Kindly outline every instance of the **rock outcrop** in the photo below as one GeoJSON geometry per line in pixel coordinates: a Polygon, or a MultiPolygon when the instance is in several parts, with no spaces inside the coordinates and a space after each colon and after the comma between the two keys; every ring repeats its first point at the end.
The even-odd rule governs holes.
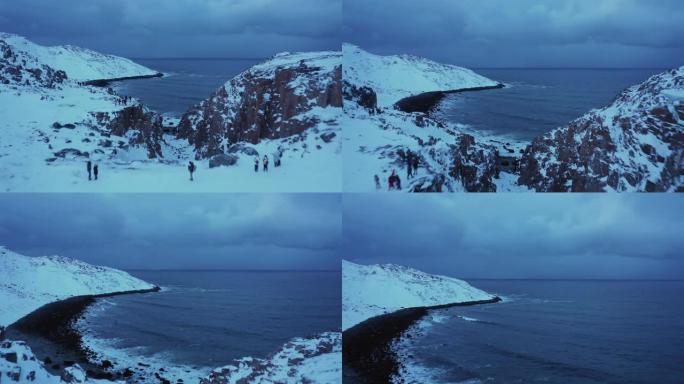
{"type": "Polygon", "coordinates": [[[319,123],[320,117],[312,111],[316,108],[342,108],[341,69],[341,52],[316,52],[314,53],[286,53],[277,55],[268,61],[253,67],[230,80],[207,99],[183,115],[178,128],[177,137],[188,140],[195,149],[197,159],[206,158],[226,152],[230,145],[240,142],[247,142],[255,144],[265,139],[280,139],[301,133],[319,123]]]}
{"type": "Polygon", "coordinates": [[[539,191],[570,192],[631,191],[659,192],[666,191],[684,191],[684,66],[652,77],[640,85],[634,86],[622,92],[610,106],[590,112],[572,122],[568,126],[557,129],[533,141],[521,159],[519,183],[539,191]]]}
{"type": "Polygon", "coordinates": [[[64,71],[54,69],[44,64],[40,63],[37,59],[17,53],[10,44],[3,40],[0,40],[0,84],[20,86],[37,87],[52,89],[63,83],[68,78],[64,71]]]}
{"type": "Polygon", "coordinates": [[[141,145],[145,147],[147,151],[148,159],[163,157],[161,146],[163,139],[162,115],[149,111],[142,104],[137,104],[112,113],[96,113],[95,116],[98,122],[105,127],[111,134],[119,136],[125,136],[129,138],[129,144],[134,145],[141,145]]]}

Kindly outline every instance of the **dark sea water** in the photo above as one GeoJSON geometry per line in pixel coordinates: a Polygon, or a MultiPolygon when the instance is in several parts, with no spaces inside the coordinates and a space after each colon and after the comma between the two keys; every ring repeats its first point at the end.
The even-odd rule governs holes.
{"type": "Polygon", "coordinates": [[[522,140],[530,140],[539,135],[566,124],[595,108],[600,108],[611,103],[622,90],[647,80],[650,76],[663,72],[665,69],[474,69],[479,74],[512,86],[502,89],[449,95],[443,102],[442,113],[449,121],[471,125],[472,129],[503,135],[522,140]]]}
{"type": "Polygon", "coordinates": [[[435,382],[534,383],[684,383],[684,281],[563,281],[471,280],[471,284],[486,291],[499,293],[506,301],[498,304],[434,311],[431,315],[445,318],[431,322],[413,347],[408,348],[420,365],[438,373],[435,382]]]}
{"type": "Polygon", "coordinates": [[[116,85],[117,90],[120,94],[136,97],[153,110],[173,116],[179,116],[192,106],[205,99],[223,84],[238,74],[263,60],[253,59],[134,59],[137,63],[166,74],[164,78],[159,78],[121,82],[116,85]]]}
{"type": "Polygon", "coordinates": [[[88,319],[89,328],[98,339],[118,339],[116,347],[122,349],[136,349],[142,347],[143,355],[150,356],[158,354],[167,355],[173,363],[210,367],[227,364],[234,359],[248,356],[265,357],[278,349],[291,338],[309,336],[320,332],[340,330],[341,325],[341,276],[339,272],[270,272],[224,271],[201,272],[193,271],[132,271],[133,275],[163,287],[163,292],[139,295],[127,295],[108,298],[100,311],[88,319]]]}

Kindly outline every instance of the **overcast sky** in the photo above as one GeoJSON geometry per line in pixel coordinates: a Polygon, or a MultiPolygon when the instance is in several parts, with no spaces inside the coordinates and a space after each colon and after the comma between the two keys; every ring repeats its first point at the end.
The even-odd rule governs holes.
{"type": "Polygon", "coordinates": [[[346,259],[364,264],[392,263],[414,267],[429,272],[467,278],[626,278],[684,279],[684,198],[671,194],[649,195],[632,194],[612,195],[571,194],[429,195],[409,196],[390,194],[374,195],[344,195],[343,254],[346,259]]]}
{"type": "Polygon", "coordinates": [[[83,260],[90,263],[126,269],[204,269],[211,268],[234,269],[340,269],[341,222],[341,204],[339,195],[331,194],[228,194],[179,194],[130,194],[108,195],[75,194],[4,194],[0,199],[0,243],[17,252],[33,256],[58,254],[83,260]]]}
{"type": "Polygon", "coordinates": [[[416,0],[344,0],[343,39],[380,54],[410,53],[463,66],[476,67],[675,67],[684,65],[684,7],[681,0],[416,0]]]}
{"type": "Polygon", "coordinates": [[[340,33],[342,14],[342,0],[98,0],[23,0],[19,1],[1,0],[0,5],[0,30],[21,35],[40,43],[50,45],[71,44],[128,57],[267,57],[282,51],[339,50],[341,42],[340,33]]]}

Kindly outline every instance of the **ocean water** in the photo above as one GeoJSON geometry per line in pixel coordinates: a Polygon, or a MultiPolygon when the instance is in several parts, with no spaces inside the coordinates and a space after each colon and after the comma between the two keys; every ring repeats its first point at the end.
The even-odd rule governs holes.
{"type": "Polygon", "coordinates": [[[233,359],[245,357],[266,357],[292,338],[310,336],[321,332],[339,330],[341,326],[341,276],[339,272],[268,272],[232,271],[131,271],[133,275],[163,287],[162,292],[146,294],[116,296],[100,301],[95,310],[88,310],[85,322],[91,336],[101,340],[116,340],[110,347],[120,350],[135,351],[142,357],[164,356],[172,364],[201,367],[217,367],[230,363],[233,359]]]}
{"type": "Polygon", "coordinates": [[[409,360],[416,370],[423,370],[433,376],[430,381],[438,383],[652,383],[683,383],[684,376],[684,281],[565,281],[470,280],[474,286],[500,295],[506,300],[497,304],[432,311],[430,319],[422,323],[421,332],[400,349],[414,358],[409,360]]]}
{"type": "Polygon", "coordinates": [[[134,59],[138,63],[168,75],[161,78],[128,81],[116,83],[117,92],[123,95],[136,97],[153,110],[171,116],[179,116],[191,107],[205,99],[223,84],[238,74],[264,60],[256,59],[134,59]]]}
{"type": "Polygon", "coordinates": [[[441,107],[441,115],[449,121],[469,125],[472,129],[505,136],[519,140],[530,140],[557,127],[563,126],[594,108],[600,108],[611,103],[622,90],[647,80],[650,76],[663,72],[665,69],[474,69],[477,73],[512,86],[502,89],[448,95],[443,101],[441,107]]]}

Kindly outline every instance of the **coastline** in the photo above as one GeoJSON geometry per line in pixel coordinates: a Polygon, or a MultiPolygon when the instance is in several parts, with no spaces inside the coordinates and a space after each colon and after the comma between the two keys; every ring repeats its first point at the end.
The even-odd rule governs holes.
{"type": "Polygon", "coordinates": [[[111,380],[124,379],[131,376],[135,367],[122,367],[116,372],[111,372],[106,369],[112,368],[111,362],[105,361],[98,365],[90,362],[89,358],[95,352],[83,348],[81,344],[81,335],[73,326],[73,322],[83,315],[86,308],[100,298],[112,297],[121,295],[151,293],[161,291],[159,286],[148,289],[116,292],[103,294],[75,296],[62,300],[46,304],[7,327],[5,334],[7,340],[24,340],[32,349],[37,359],[44,362],[46,371],[59,376],[63,368],[76,364],[80,365],[87,373],[90,378],[111,380]]]}
{"type": "Polygon", "coordinates": [[[135,80],[155,78],[163,77],[165,75],[159,71],[155,74],[149,75],[145,75],[122,77],[118,78],[106,79],[98,79],[80,82],[81,85],[87,85],[99,87],[106,87],[110,85],[110,83],[115,82],[130,80],[135,80]]]}
{"type": "Polygon", "coordinates": [[[343,332],[343,379],[345,383],[361,383],[390,382],[392,376],[398,372],[399,363],[390,347],[392,342],[413,324],[427,314],[429,310],[497,303],[501,301],[500,297],[496,296],[488,300],[473,301],[402,309],[394,312],[370,318],[348,329],[343,332]]]}
{"type": "Polygon", "coordinates": [[[502,83],[498,83],[497,85],[493,86],[466,88],[443,91],[437,91],[427,92],[407,97],[398,101],[393,105],[398,109],[406,113],[421,112],[427,114],[446,96],[450,94],[500,89],[506,86],[502,83]]]}

